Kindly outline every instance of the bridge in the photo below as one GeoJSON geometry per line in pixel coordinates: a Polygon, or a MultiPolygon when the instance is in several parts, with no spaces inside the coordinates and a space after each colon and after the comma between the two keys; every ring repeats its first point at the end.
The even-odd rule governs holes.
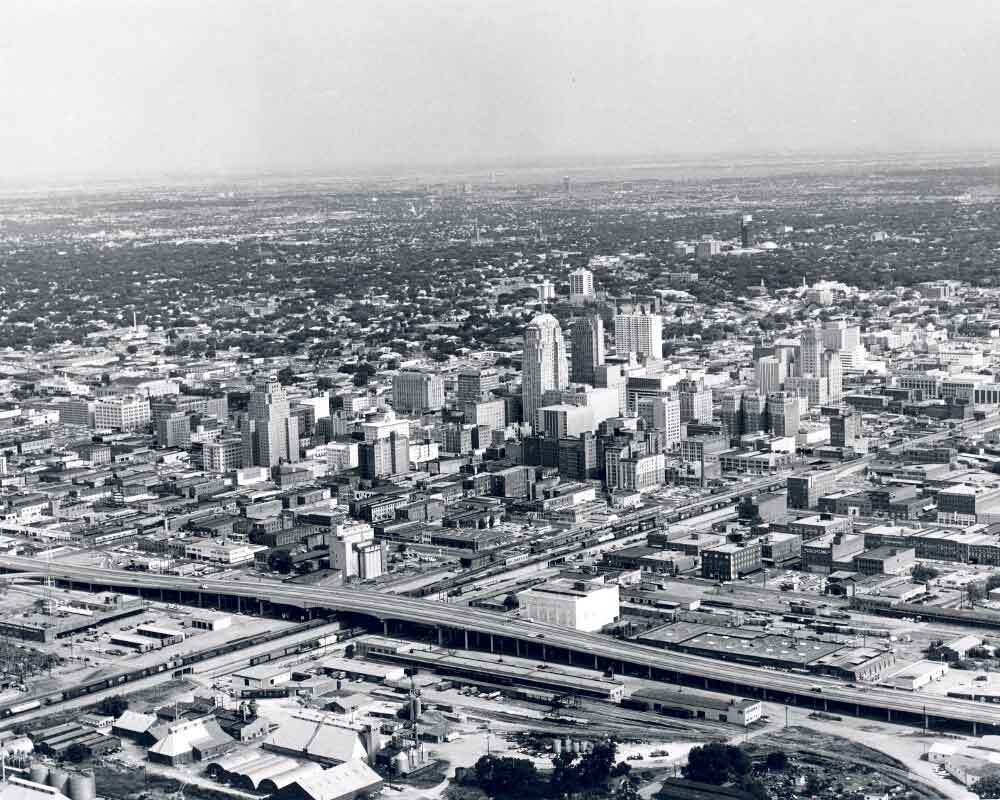
{"type": "Polygon", "coordinates": [[[308,618],[335,612],[381,624],[385,633],[404,630],[448,647],[474,649],[581,666],[779,702],[933,728],[971,729],[974,734],[1000,732],[1000,708],[965,700],[905,692],[873,686],[852,686],[830,679],[708,659],[498,614],[485,610],[363,590],[334,589],[240,580],[194,579],[57,563],[43,566],[37,559],[0,555],[0,571],[42,573],[62,585],[94,591],[105,589],[140,595],[153,600],[266,613],[295,614],[308,618]]]}

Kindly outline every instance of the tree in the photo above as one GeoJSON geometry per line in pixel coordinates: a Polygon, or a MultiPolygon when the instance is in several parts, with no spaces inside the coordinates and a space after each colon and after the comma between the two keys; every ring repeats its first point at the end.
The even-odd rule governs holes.
{"type": "Polygon", "coordinates": [[[72,743],[66,751],[66,759],[73,763],[80,763],[86,760],[89,756],[89,751],[85,746],[79,743],[72,743]]]}
{"type": "Polygon", "coordinates": [[[100,714],[117,718],[121,716],[129,707],[129,701],[127,697],[122,695],[112,695],[101,700],[96,707],[96,711],[100,714]]]}
{"type": "Polygon", "coordinates": [[[729,782],[738,781],[749,773],[751,766],[749,758],[739,747],[717,743],[711,743],[698,747],[692,748],[688,755],[688,761],[683,771],[687,779],[715,785],[721,785],[729,782]]]}
{"type": "Polygon", "coordinates": [[[965,595],[971,608],[973,606],[978,602],[982,600],[985,596],[985,584],[981,582],[972,581],[965,585],[965,595]]]}
{"type": "Polygon", "coordinates": [[[787,754],[783,751],[771,751],[766,758],[766,766],[769,771],[782,771],[786,769],[788,765],[788,759],[787,754]]]}
{"type": "Polygon", "coordinates": [[[914,582],[926,584],[940,575],[937,569],[920,564],[917,564],[913,569],[911,575],[914,582]]]}
{"type": "Polygon", "coordinates": [[[277,373],[278,382],[283,386],[291,385],[297,381],[295,374],[291,367],[286,366],[277,373]]]}
{"type": "Polygon", "coordinates": [[[317,389],[321,391],[328,391],[334,386],[334,382],[330,378],[326,377],[319,377],[316,382],[317,389]]]}
{"type": "Polygon", "coordinates": [[[971,788],[973,793],[977,794],[982,800],[995,800],[1000,797],[1000,774],[992,774],[981,777],[971,788]]]}
{"type": "Polygon", "coordinates": [[[536,768],[530,760],[488,755],[481,757],[474,766],[477,785],[491,796],[499,800],[541,797],[544,793],[544,785],[539,776],[536,768]]]}
{"type": "Polygon", "coordinates": [[[507,595],[504,600],[503,603],[504,608],[509,611],[519,608],[519,600],[516,594],[512,592],[507,595]]]}

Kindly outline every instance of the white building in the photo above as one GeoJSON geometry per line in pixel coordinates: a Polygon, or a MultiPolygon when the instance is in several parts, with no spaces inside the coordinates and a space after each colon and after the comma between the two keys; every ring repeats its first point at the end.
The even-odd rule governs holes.
{"type": "Polygon", "coordinates": [[[617,353],[621,355],[632,352],[644,357],[658,359],[662,358],[662,317],[658,315],[638,314],[619,314],[614,317],[614,334],[617,353]]]}
{"type": "Polygon", "coordinates": [[[349,521],[337,525],[333,532],[330,544],[330,562],[332,568],[340,570],[345,579],[353,577],[363,580],[377,578],[383,574],[386,564],[386,550],[383,544],[375,541],[373,528],[366,523],[349,521]]]}
{"type": "Polygon", "coordinates": [[[616,621],[619,616],[619,585],[594,581],[579,581],[557,578],[518,594],[521,608],[527,617],[537,622],[556,625],[582,631],[595,632],[616,621]]]}
{"type": "Polygon", "coordinates": [[[267,549],[266,546],[220,540],[202,540],[186,545],[185,550],[185,557],[190,560],[214,563],[231,566],[253,562],[256,553],[267,549]]]}
{"type": "Polygon", "coordinates": [[[585,268],[579,268],[570,273],[570,302],[574,305],[583,305],[587,302],[593,300],[595,297],[593,277],[593,273],[585,268]]]}
{"type": "Polygon", "coordinates": [[[536,430],[540,429],[539,409],[543,404],[542,399],[546,391],[566,388],[568,384],[568,367],[565,344],[561,328],[556,318],[549,314],[542,314],[535,317],[525,329],[522,365],[522,402],[524,422],[536,430]]]}
{"type": "Polygon", "coordinates": [[[143,427],[150,423],[152,418],[149,400],[147,396],[134,395],[114,395],[96,399],[94,406],[94,424],[97,429],[107,428],[128,431],[143,427]]]}
{"type": "Polygon", "coordinates": [[[666,446],[671,449],[681,441],[681,419],[680,400],[672,397],[642,397],[637,404],[637,411],[639,418],[645,421],[647,428],[663,432],[666,438],[666,446]]]}

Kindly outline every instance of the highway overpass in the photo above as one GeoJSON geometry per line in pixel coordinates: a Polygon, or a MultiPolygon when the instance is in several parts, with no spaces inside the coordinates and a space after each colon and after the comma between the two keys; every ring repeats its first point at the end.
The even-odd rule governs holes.
{"type": "Polygon", "coordinates": [[[975,733],[1000,733],[1000,708],[974,702],[874,687],[853,687],[828,679],[713,660],[509,617],[473,608],[360,590],[332,589],[286,584],[262,584],[255,581],[194,579],[56,563],[47,564],[31,558],[0,556],[0,569],[15,572],[43,573],[61,584],[91,590],[109,589],[142,595],[154,600],[276,614],[311,616],[333,612],[351,615],[381,624],[385,632],[400,631],[421,636],[446,647],[476,649],[573,664],[763,699],[769,701],[791,703],[838,713],[875,716],[892,721],[935,728],[970,729],[975,733]]]}

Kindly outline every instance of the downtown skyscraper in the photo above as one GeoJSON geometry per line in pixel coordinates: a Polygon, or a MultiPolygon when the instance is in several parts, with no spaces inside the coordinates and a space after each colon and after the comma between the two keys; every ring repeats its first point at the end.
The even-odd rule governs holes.
{"type": "Polygon", "coordinates": [[[589,315],[573,321],[571,328],[571,342],[572,364],[571,378],[573,382],[595,385],[595,368],[605,363],[604,331],[603,321],[598,315],[589,315]]]}
{"type": "Polygon", "coordinates": [[[525,329],[522,374],[522,396],[523,420],[536,431],[541,429],[538,411],[543,404],[543,397],[546,391],[566,388],[569,382],[565,343],[558,319],[549,314],[542,314],[535,317],[525,329]]]}
{"type": "Polygon", "coordinates": [[[299,458],[298,418],[289,415],[289,405],[285,391],[275,376],[256,379],[249,399],[247,417],[242,433],[243,445],[243,466],[273,467],[283,462],[297,462],[299,458]]]}

